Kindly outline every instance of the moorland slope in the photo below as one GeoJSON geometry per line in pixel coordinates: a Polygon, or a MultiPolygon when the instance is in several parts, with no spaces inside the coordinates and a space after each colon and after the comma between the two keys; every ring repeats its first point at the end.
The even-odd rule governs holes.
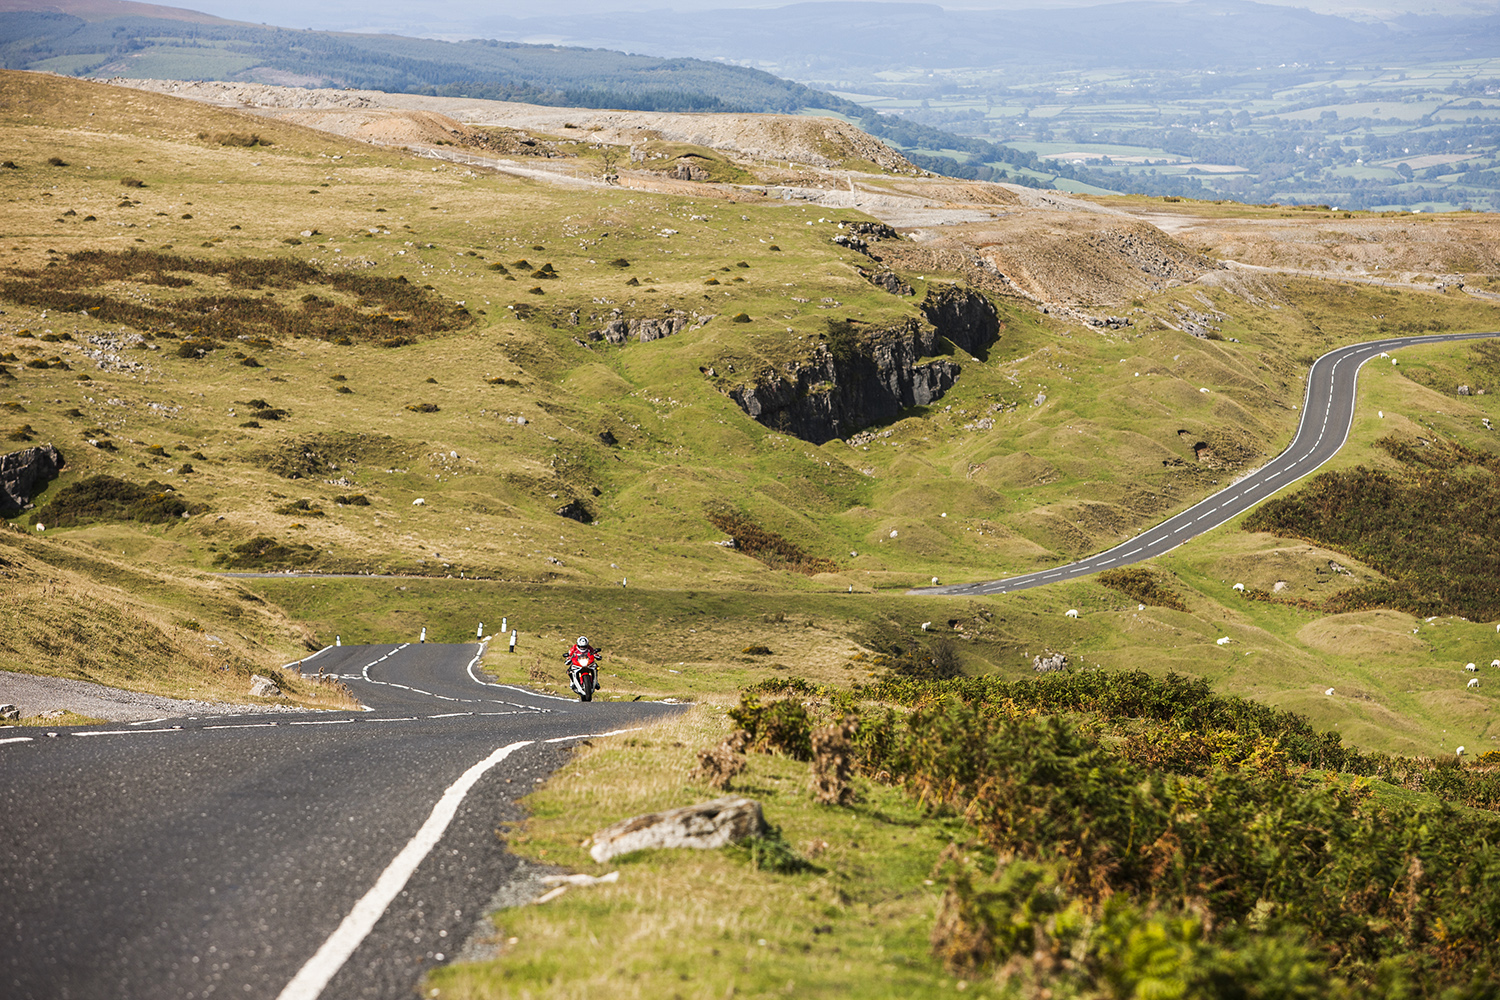
{"type": "MultiPolygon", "coordinates": [[[[707,693],[783,673],[841,682],[936,656],[969,672],[1029,673],[1035,654],[1063,651],[1077,664],[1183,671],[1302,712],[1360,745],[1413,751],[1491,739],[1490,689],[1464,689],[1463,662],[1492,659],[1492,625],[1376,607],[1329,612],[1338,593],[1406,570],[1341,553],[1330,541],[1221,528],[1149,566],[1151,586],[1084,581],[985,601],[904,597],[906,587],[1020,573],[1106,547],[1196,500],[1282,449],[1297,424],[1306,362],[1335,344],[1387,333],[1500,328],[1482,256],[1458,253],[1493,236],[1484,216],[1402,217],[1140,199],[1081,199],[1017,188],[746,155],[750,140],[711,145],[659,138],[631,159],[625,134],[448,118],[503,147],[417,142],[382,147],[250,109],[34,74],[5,73],[0,124],[15,167],[1,170],[7,226],[0,324],[5,433],[17,446],[53,442],[68,466],[4,536],[39,579],[82,558],[159,579],[162,597],[134,582],[114,592],[178,625],[175,644],[234,631],[228,609],[209,600],[189,615],[190,587],[229,587],[263,602],[281,629],[239,628],[247,662],[289,655],[305,639],[469,636],[504,619],[523,633],[518,655],[490,654],[507,676],[551,684],[552,645],[580,629],[608,638],[618,695],[707,693]],[[1321,233],[1344,225],[1409,263],[1386,271],[1313,265],[1321,233]],[[1303,247],[1288,265],[1215,238],[1243,230],[1303,247]],[[1452,245],[1441,259],[1401,249],[1416,226],[1452,245]],[[838,410],[837,435],[822,439],[798,415],[838,410]],[[1416,261],[1476,262],[1460,283],[1416,261]],[[1248,601],[1235,582],[1279,600],[1248,601]]],[[[1413,349],[1365,377],[1351,441],[1333,467],[1407,474],[1411,454],[1376,442],[1464,447],[1467,477],[1484,480],[1500,366],[1480,346],[1413,349]]],[[[5,625],[6,667],[106,677],[72,653],[28,654],[18,625],[5,625]]],[[[30,631],[60,620],[83,603],[84,579],[28,596],[30,631]]]]}

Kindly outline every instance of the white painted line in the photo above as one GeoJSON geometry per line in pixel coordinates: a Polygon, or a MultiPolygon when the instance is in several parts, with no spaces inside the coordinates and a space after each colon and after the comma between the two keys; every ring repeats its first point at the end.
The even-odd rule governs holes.
{"type": "Polygon", "coordinates": [[[278,725],[275,721],[268,723],[244,724],[204,726],[202,730],[219,730],[274,727],[278,725]]]}
{"type": "Polygon", "coordinates": [[[547,744],[566,742],[571,740],[601,738],[632,732],[640,731],[643,727],[634,727],[630,728],[620,729],[603,733],[591,734],[581,734],[573,736],[549,739],[541,742],[547,744]]]}
{"type": "Polygon", "coordinates": [[[316,657],[335,647],[328,645],[305,657],[299,660],[295,660],[283,665],[280,669],[286,670],[295,666],[299,666],[303,663],[316,657]]]}
{"type": "Polygon", "coordinates": [[[81,737],[116,735],[132,735],[152,733],[161,733],[180,732],[185,731],[180,727],[171,727],[158,729],[142,730],[100,731],[74,732],[70,735],[81,737]]]}
{"type": "Polygon", "coordinates": [[[372,723],[397,722],[417,721],[416,717],[391,717],[393,718],[365,719],[361,721],[372,723]]]}
{"type": "Polygon", "coordinates": [[[341,719],[337,720],[305,721],[295,721],[288,724],[296,726],[330,725],[341,724],[352,724],[355,720],[353,719],[341,719]]]}
{"type": "Polygon", "coordinates": [[[500,748],[469,768],[445,791],[420,829],[385,869],[372,887],[355,905],[337,928],[280,993],[277,1000],[315,1000],[370,932],[391,902],[396,898],[419,865],[436,845],[452,821],[465,795],[489,769],[532,741],[520,741],[500,748]]]}
{"type": "Polygon", "coordinates": [[[0,744],[4,744],[35,741],[33,737],[13,737],[9,738],[0,739],[0,744]]]}
{"type": "Polygon", "coordinates": [[[130,723],[127,725],[134,726],[138,726],[151,725],[166,721],[169,717],[161,717],[155,719],[139,721],[130,723]]]}
{"type": "Polygon", "coordinates": [[[486,686],[511,690],[528,696],[558,701],[573,702],[573,698],[557,696],[534,691],[510,684],[476,681],[486,686]]]}
{"type": "Polygon", "coordinates": [[[473,715],[475,713],[469,712],[459,712],[453,713],[435,715],[426,716],[427,719],[440,719],[473,715]]]}

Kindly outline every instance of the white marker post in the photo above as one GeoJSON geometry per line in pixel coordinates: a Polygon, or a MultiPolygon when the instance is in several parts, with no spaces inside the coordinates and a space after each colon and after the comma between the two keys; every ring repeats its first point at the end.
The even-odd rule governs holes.
{"type": "Polygon", "coordinates": [[[341,636],[336,635],[336,641],[335,645],[338,647],[341,647],[341,636]]]}
{"type": "Polygon", "coordinates": [[[508,618],[503,616],[502,621],[502,627],[499,634],[504,635],[509,631],[508,628],[508,618]]]}
{"type": "Polygon", "coordinates": [[[476,632],[476,638],[482,639],[484,634],[483,625],[481,621],[478,625],[476,632]]]}
{"type": "Polygon", "coordinates": [[[425,643],[426,637],[426,629],[424,625],[421,630],[419,641],[421,643],[425,643]]]}
{"type": "Polygon", "coordinates": [[[517,632],[513,629],[510,633],[509,644],[509,652],[513,654],[515,652],[517,639],[517,632]]]}

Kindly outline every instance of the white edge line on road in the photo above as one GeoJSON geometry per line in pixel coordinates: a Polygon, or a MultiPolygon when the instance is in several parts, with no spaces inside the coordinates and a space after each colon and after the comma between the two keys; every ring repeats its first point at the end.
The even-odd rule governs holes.
{"type": "Polygon", "coordinates": [[[381,874],[372,887],[354,906],[338,927],[278,995],[278,1000],[315,1000],[371,931],[388,906],[397,896],[420,864],[436,845],[452,821],[463,798],[487,771],[533,741],[526,740],[501,747],[469,768],[445,791],[420,829],[381,874]]]}
{"type": "Polygon", "coordinates": [[[306,657],[284,664],[280,669],[286,670],[295,666],[300,667],[301,664],[318,656],[335,647],[329,644],[306,657]]]}
{"type": "MultiPolygon", "coordinates": [[[[475,674],[474,669],[482,658],[487,647],[488,642],[480,644],[480,650],[470,662],[467,669],[468,674],[475,683],[483,686],[507,689],[519,692],[529,696],[567,702],[573,702],[572,698],[556,696],[530,690],[512,685],[486,681],[475,674]]],[[[531,708],[531,706],[519,706],[522,707],[531,708]]]]}
{"type": "Polygon", "coordinates": [[[580,734],[567,737],[555,738],[542,741],[545,744],[550,744],[582,739],[600,738],[638,731],[644,727],[632,727],[603,733],[587,734],[580,734]]]}
{"type": "Polygon", "coordinates": [[[86,737],[112,735],[132,735],[154,733],[185,732],[181,727],[142,730],[95,731],[79,732],[74,732],[70,735],[80,737],[86,737]]]}
{"type": "Polygon", "coordinates": [[[138,726],[151,725],[166,721],[169,717],[162,717],[154,719],[146,720],[128,723],[131,726],[138,726]]]}
{"type": "Polygon", "coordinates": [[[290,722],[289,725],[298,726],[327,725],[346,724],[351,724],[357,720],[351,718],[349,719],[326,720],[310,721],[298,721],[290,722]]]}
{"type": "Polygon", "coordinates": [[[15,737],[0,739],[0,744],[4,744],[34,741],[34,737],[15,737]]]}

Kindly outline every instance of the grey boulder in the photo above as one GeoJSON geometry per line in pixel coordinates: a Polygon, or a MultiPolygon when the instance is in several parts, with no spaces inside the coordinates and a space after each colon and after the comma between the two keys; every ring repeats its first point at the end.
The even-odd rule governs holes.
{"type": "Polygon", "coordinates": [[[249,694],[254,697],[282,697],[282,692],[276,682],[269,678],[258,674],[252,674],[249,694]]]}
{"type": "Polygon", "coordinates": [[[757,801],[737,796],[729,796],[691,806],[633,817],[614,824],[595,834],[590,853],[596,862],[604,862],[616,856],[639,850],[661,848],[715,849],[739,842],[762,833],[766,829],[761,807],[757,801]]]}

